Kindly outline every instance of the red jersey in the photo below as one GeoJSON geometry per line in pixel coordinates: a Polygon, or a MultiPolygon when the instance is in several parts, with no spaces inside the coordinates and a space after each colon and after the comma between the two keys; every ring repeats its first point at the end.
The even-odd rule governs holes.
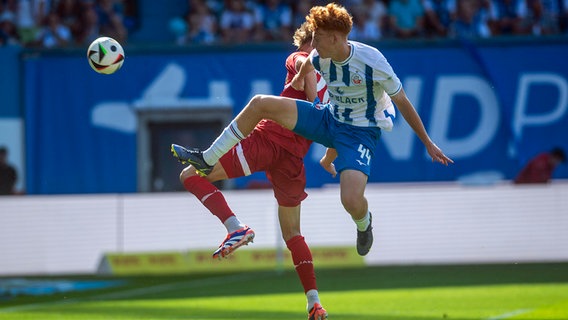
{"type": "MultiPolygon", "coordinates": [[[[276,143],[289,152],[298,157],[303,158],[307,153],[312,141],[305,138],[283,127],[279,124],[271,120],[263,120],[253,129],[260,131],[272,141],[276,143]]],[[[285,65],[287,72],[284,88],[280,95],[281,96],[304,100],[307,100],[305,93],[295,89],[289,84],[297,72],[295,68],[297,58],[302,57],[306,58],[309,54],[305,52],[297,51],[287,57],[285,65]]],[[[321,102],[326,102],[326,89],[325,80],[317,73],[317,77],[318,97],[321,102]]]]}
{"type": "Polygon", "coordinates": [[[515,179],[515,183],[544,183],[548,182],[551,178],[554,170],[556,166],[551,159],[552,155],[548,153],[542,153],[531,160],[521,171],[515,179]]]}

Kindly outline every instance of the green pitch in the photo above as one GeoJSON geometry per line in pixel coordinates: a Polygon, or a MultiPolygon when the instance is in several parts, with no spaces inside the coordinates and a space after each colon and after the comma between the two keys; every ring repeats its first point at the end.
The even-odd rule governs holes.
{"type": "MultiPolygon", "coordinates": [[[[513,319],[568,319],[568,263],[549,264],[450,266],[373,267],[354,269],[318,269],[317,273],[321,300],[331,319],[352,320],[426,320],[435,319],[490,320],[513,319]]],[[[282,273],[264,272],[229,274],[119,278],[126,279],[127,284],[116,288],[85,292],[60,294],[38,298],[22,297],[0,300],[0,319],[85,320],[112,319],[186,319],[190,320],[205,319],[219,320],[234,319],[306,319],[305,299],[296,274],[290,270],[282,273]]],[[[74,277],[73,279],[102,279],[99,277],[74,277]]]]}

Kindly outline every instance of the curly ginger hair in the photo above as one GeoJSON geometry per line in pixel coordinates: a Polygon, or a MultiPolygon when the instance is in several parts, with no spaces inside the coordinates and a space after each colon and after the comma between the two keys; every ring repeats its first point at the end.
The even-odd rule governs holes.
{"type": "Polygon", "coordinates": [[[309,14],[306,19],[310,26],[309,29],[314,31],[318,29],[329,31],[337,31],[346,35],[351,31],[353,23],[352,17],[344,7],[335,3],[330,3],[325,6],[316,6],[311,8],[309,14]]]}

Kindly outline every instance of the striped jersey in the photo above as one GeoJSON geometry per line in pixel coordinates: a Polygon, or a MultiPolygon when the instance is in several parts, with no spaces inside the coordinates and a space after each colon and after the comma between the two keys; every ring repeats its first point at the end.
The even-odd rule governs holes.
{"type": "Polygon", "coordinates": [[[330,102],[327,106],[337,121],[360,127],[379,127],[390,132],[393,125],[392,119],[395,115],[395,109],[390,97],[402,90],[402,84],[383,54],[375,48],[365,44],[354,41],[348,41],[351,47],[350,55],[345,61],[339,62],[333,61],[329,58],[321,58],[314,48],[309,57],[314,67],[323,77],[327,83],[330,102]]]}

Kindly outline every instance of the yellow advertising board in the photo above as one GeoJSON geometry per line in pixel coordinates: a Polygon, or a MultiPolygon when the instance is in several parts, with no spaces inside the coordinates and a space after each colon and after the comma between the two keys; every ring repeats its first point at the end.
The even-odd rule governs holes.
{"type": "MultiPolygon", "coordinates": [[[[124,275],[147,274],[203,273],[212,272],[288,269],[294,268],[289,250],[279,251],[272,249],[241,249],[225,259],[218,260],[211,257],[211,251],[195,250],[184,252],[154,252],[132,253],[106,253],[100,261],[98,272],[102,274],[124,275]]],[[[352,267],[365,265],[364,259],[356,253],[353,247],[317,247],[311,249],[315,266],[319,268],[332,267],[352,267]]]]}

